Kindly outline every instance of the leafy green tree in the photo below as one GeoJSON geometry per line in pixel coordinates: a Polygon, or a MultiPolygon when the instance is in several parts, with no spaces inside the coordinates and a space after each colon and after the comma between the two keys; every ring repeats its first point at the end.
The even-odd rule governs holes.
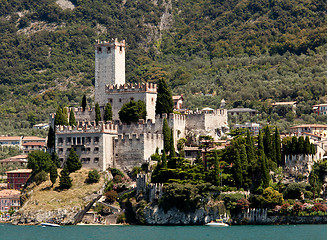
{"type": "Polygon", "coordinates": [[[159,81],[157,93],[156,111],[156,115],[157,114],[167,113],[168,114],[173,112],[174,103],[173,102],[172,95],[171,91],[166,82],[164,79],[160,79],[159,81]]]}
{"type": "Polygon", "coordinates": [[[113,112],[112,111],[112,107],[110,103],[107,103],[105,107],[104,117],[104,121],[106,122],[108,121],[112,121],[113,112]]]}
{"type": "Polygon", "coordinates": [[[57,168],[58,167],[54,164],[53,163],[50,169],[50,179],[52,183],[52,187],[54,185],[58,176],[57,168]]]}
{"type": "Polygon", "coordinates": [[[68,157],[66,161],[66,167],[69,172],[70,173],[74,172],[80,169],[81,169],[82,165],[79,159],[79,157],[75,151],[72,147],[69,153],[68,157]]]}
{"type": "Polygon", "coordinates": [[[51,125],[49,128],[48,134],[48,138],[47,145],[48,149],[54,149],[55,145],[55,133],[51,125]]]}
{"type": "Polygon", "coordinates": [[[273,149],[272,143],[271,134],[269,126],[266,126],[264,130],[263,142],[265,153],[268,158],[272,160],[274,160],[272,155],[273,149]]]}
{"type": "Polygon", "coordinates": [[[305,140],[303,136],[300,136],[298,139],[298,152],[299,154],[303,154],[304,153],[305,145],[305,140]]]}
{"type": "Polygon", "coordinates": [[[68,120],[68,114],[67,109],[65,106],[63,109],[62,107],[62,112],[63,124],[64,126],[68,126],[69,125],[68,120]]]}
{"type": "Polygon", "coordinates": [[[35,174],[41,171],[49,172],[51,167],[52,163],[51,157],[49,153],[38,150],[36,151],[30,152],[28,155],[28,161],[27,168],[31,169],[33,170],[33,174],[35,174]]]}
{"type": "Polygon", "coordinates": [[[235,182],[239,189],[242,186],[243,182],[243,172],[241,162],[239,151],[236,148],[235,151],[235,159],[233,167],[233,170],[235,182]]]}
{"type": "Polygon", "coordinates": [[[81,106],[82,106],[83,111],[85,111],[87,103],[86,97],[87,96],[83,95],[81,106]]]}
{"type": "Polygon", "coordinates": [[[138,122],[139,119],[146,119],[146,110],[145,103],[142,101],[134,102],[136,101],[131,100],[131,101],[123,105],[121,109],[118,114],[121,121],[124,123],[130,124],[132,122],[138,122]]]}
{"type": "Polygon", "coordinates": [[[68,189],[72,187],[72,181],[69,175],[69,171],[66,167],[61,171],[60,176],[59,188],[62,189],[68,189]]]}
{"type": "Polygon", "coordinates": [[[43,170],[41,170],[41,171],[35,174],[34,179],[34,180],[37,185],[41,184],[41,183],[46,181],[47,179],[48,173],[43,170]]]}
{"type": "Polygon", "coordinates": [[[164,117],[163,124],[163,129],[162,129],[164,141],[164,146],[165,152],[169,152],[170,148],[170,129],[168,125],[167,119],[165,118],[164,117]]]}
{"type": "Polygon", "coordinates": [[[186,139],[184,138],[180,138],[177,143],[177,150],[179,151],[179,155],[182,159],[183,158],[185,157],[185,153],[184,149],[186,141],[186,139]]]}
{"type": "Polygon", "coordinates": [[[98,122],[101,121],[101,116],[100,107],[98,103],[96,103],[95,106],[95,119],[97,126],[98,124],[98,122]]]}
{"type": "Polygon", "coordinates": [[[310,140],[308,136],[306,136],[304,146],[304,153],[307,155],[311,153],[311,147],[310,140]]]}
{"type": "Polygon", "coordinates": [[[69,125],[72,126],[76,126],[77,124],[75,117],[75,115],[73,109],[70,110],[69,121],[69,125]]]}
{"type": "Polygon", "coordinates": [[[272,208],[277,205],[282,205],[284,201],[283,196],[283,195],[276,190],[275,191],[272,187],[268,187],[266,188],[265,188],[261,197],[261,201],[263,206],[266,207],[272,208]]]}
{"type": "Polygon", "coordinates": [[[65,125],[65,121],[63,113],[63,110],[59,107],[58,107],[55,117],[54,125],[56,126],[61,125],[65,125]]]}

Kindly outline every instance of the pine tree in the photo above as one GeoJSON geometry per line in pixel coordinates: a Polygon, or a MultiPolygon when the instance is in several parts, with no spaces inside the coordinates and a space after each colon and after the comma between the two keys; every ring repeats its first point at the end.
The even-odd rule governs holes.
{"type": "Polygon", "coordinates": [[[82,167],[82,165],[79,159],[79,157],[75,151],[72,147],[69,153],[68,157],[66,161],[66,166],[69,172],[70,173],[74,172],[78,170],[82,167]]]}
{"type": "Polygon", "coordinates": [[[81,104],[83,111],[85,111],[87,103],[85,94],[82,99],[82,103],[81,104]]]}
{"type": "Polygon", "coordinates": [[[71,179],[69,175],[69,172],[67,168],[65,168],[61,171],[60,175],[60,179],[59,186],[60,189],[68,189],[72,187],[72,183],[71,179]]]}
{"type": "Polygon", "coordinates": [[[96,125],[98,125],[98,122],[102,120],[101,119],[100,107],[98,103],[96,103],[95,106],[95,117],[96,125]]]}
{"type": "Polygon", "coordinates": [[[161,165],[162,168],[167,168],[167,158],[165,150],[163,148],[163,151],[161,159],[162,164],[161,165]]]}
{"type": "Polygon", "coordinates": [[[112,107],[110,103],[107,103],[105,107],[104,120],[105,122],[110,121],[112,121],[112,117],[113,113],[112,111],[112,107]]]}
{"type": "Polygon", "coordinates": [[[69,121],[69,125],[72,126],[76,126],[77,124],[74,113],[73,109],[70,110],[69,121]]]}
{"type": "Polygon", "coordinates": [[[279,131],[277,127],[276,126],[274,138],[275,138],[275,142],[276,162],[279,167],[281,164],[281,141],[279,131]]]}
{"type": "Polygon", "coordinates": [[[58,176],[57,168],[58,167],[54,164],[53,163],[50,169],[50,179],[52,183],[52,187],[54,185],[58,176]]]}
{"type": "Polygon", "coordinates": [[[156,111],[156,115],[157,114],[167,113],[168,114],[173,112],[174,103],[173,102],[172,95],[171,91],[166,82],[164,79],[160,79],[159,81],[157,93],[156,111]]]}
{"type": "Polygon", "coordinates": [[[163,124],[163,129],[162,129],[164,141],[164,148],[165,152],[169,152],[170,148],[170,129],[168,125],[167,119],[165,118],[164,117],[163,124]]]}
{"type": "Polygon", "coordinates": [[[52,126],[49,127],[48,136],[47,147],[50,149],[54,149],[55,145],[55,133],[52,127],[52,126]]]}

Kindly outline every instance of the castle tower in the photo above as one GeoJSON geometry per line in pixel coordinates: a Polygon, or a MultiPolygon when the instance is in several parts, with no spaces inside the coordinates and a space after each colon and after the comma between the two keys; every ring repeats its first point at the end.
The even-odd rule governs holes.
{"type": "Polygon", "coordinates": [[[100,106],[104,106],[107,102],[105,94],[105,86],[109,84],[110,85],[120,85],[125,84],[125,40],[118,42],[117,38],[108,42],[104,41],[104,42],[97,41],[95,45],[95,102],[98,102],[100,106]]]}

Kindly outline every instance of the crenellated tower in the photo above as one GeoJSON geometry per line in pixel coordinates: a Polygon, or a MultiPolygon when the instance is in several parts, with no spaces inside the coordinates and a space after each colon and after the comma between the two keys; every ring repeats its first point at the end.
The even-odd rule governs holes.
{"type": "Polygon", "coordinates": [[[121,85],[125,84],[125,40],[119,42],[117,38],[110,41],[105,41],[103,42],[97,41],[95,45],[95,102],[98,102],[100,106],[104,106],[107,102],[105,91],[105,85],[121,85]]]}

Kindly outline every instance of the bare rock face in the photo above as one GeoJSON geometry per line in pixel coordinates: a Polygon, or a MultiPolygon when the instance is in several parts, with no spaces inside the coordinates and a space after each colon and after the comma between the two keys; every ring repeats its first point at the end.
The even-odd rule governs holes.
{"type": "Polygon", "coordinates": [[[201,208],[202,209],[197,209],[193,212],[188,212],[186,213],[182,212],[176,208],[172,208],[165,213],[163,209],[159,208],[156,204],[156,206],[151,206],[145,207],[143,214],[144,214],[144,219],[146,224],[153,225],[202,225],[221,217],[218,209],[216,208],[208,207],[207,209],[201,208]]]}
{"type": "Polygon", "coordinates": [[[77,207],[73,207],[75,208],[67,209],[59,209],[48,211],[41,210],[33,211],[27,211],[21,212],[19,211],[15,213],[12,217],[12,224],[17,225],[23,225],[21,224],[30,225],[35,225],[44,222],[54,223],[62,225],[70,225],[74,224],[75,217],[76,215],[81,209],[77,207]]]}

